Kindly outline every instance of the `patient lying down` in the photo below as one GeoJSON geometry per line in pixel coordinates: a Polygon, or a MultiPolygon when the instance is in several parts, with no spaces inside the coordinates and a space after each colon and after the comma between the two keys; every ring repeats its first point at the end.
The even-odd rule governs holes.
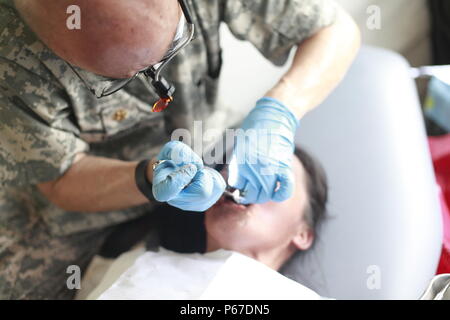
{"type": "Polygon", "coordinates": [[[294,195],[289,199],[280,203],[255,204],[248,206],[239,205],[224,197],[205,213],[204,224],[206,231],[206,249],[204,254],[180,254],[162,248],[155,252],[140,250],[124,254],[115,262],[106,275],[101,285],[91,294],[90,298],[113,299],[265,299],[311,299],[320,298],[315,293],[276,272],[298,252],[308,250],[313,244],[317,227],[325,213],[327,198],[327,187],[325,175],[320,165],[302,150],[296,150],[293,164],[296,181],[294,195]]]}

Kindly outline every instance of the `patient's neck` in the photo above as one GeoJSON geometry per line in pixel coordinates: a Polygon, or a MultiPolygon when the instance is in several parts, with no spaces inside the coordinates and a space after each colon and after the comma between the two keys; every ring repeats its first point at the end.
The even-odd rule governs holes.
{"type": "Polygon", "coordinates": [[[284,248],[274,248],[270,250],[245,249],[227,248],[222,247],[214,238],[209,235],[208,234],[207,239],[206,252],[213,252],[218,250],[223,249],[240,253],[256,260],[277,271],[290,259],[297,250],[294,246],[288,245],[284,248]]]}

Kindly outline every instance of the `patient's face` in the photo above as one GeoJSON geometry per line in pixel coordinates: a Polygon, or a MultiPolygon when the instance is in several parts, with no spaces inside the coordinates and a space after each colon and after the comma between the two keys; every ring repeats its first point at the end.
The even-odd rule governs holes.
{"type": "MultiPolygon", "coordinates": [[[[205,223],[208,235],[208,247],[213,242],[215,247],[240,252],[244,254],[255,255],[251,253],[281,249],[289,247],[293,245],[292,240],[300,230],[308,230],[307,226],[303,218],[303,213],[308,201],[305,183],[305,171],[300,161],[294,156],[293,167],[296,179],[296,186],[293,196],[289,199],[281,203],[271,202],[263,204],[255,204],[248,206],[239,205],[228,199],[223,197],[210,209],[206,212],[205,223]]],[[[305,248],[300,248],[298,244],[296,249],[302,249],[306,250],[310,243],[305,243],[305,248]]]]}

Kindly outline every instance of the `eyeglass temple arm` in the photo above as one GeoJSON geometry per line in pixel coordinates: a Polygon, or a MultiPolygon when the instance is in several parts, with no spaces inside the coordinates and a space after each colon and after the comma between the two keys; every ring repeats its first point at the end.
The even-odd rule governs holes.
{"type": "Polygon", "coordinates": [[[179,3],[185,16],[186,20],[189,24],[193,24],[193,22],[191,14],[189,7],[186,2],[186,0],[179,0],[179,3]]]}
{"type": "MultiPolygon", "coordinates": [[[[153,67],[152,67],[145,71],[146,75],[152,79],[152,85],[155,89],[160,98],[167,99],[172,99],[173,95],[175,91],[175,87],[172,85],[160,75],[160,70],[172,59],[168,59],[170,60],[165,61],[161,67],[157,70],[153,67]]],[[[193,22],[191,14],[189,7],[186,2],[186,0],[178,0],[179,3],[185,16],[185,18],[188,24],[192,25],[191,35],[190,38],[192,39],[193,34],[194,30],[193,22]]]]}

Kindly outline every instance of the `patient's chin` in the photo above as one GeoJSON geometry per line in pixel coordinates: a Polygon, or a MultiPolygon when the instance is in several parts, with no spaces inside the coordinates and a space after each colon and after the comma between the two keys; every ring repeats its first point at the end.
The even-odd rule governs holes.
{"type": "Polygon", "coordinates": [[[205,223],[207,231],[216,238],[240,237],[244,235],[248,234],[248,230],[251,224],[251,218],[255,212],[254,206],[247,206],[239,205],[230,200],[223,197],[210,209],[206,212],[205,223]]]}

